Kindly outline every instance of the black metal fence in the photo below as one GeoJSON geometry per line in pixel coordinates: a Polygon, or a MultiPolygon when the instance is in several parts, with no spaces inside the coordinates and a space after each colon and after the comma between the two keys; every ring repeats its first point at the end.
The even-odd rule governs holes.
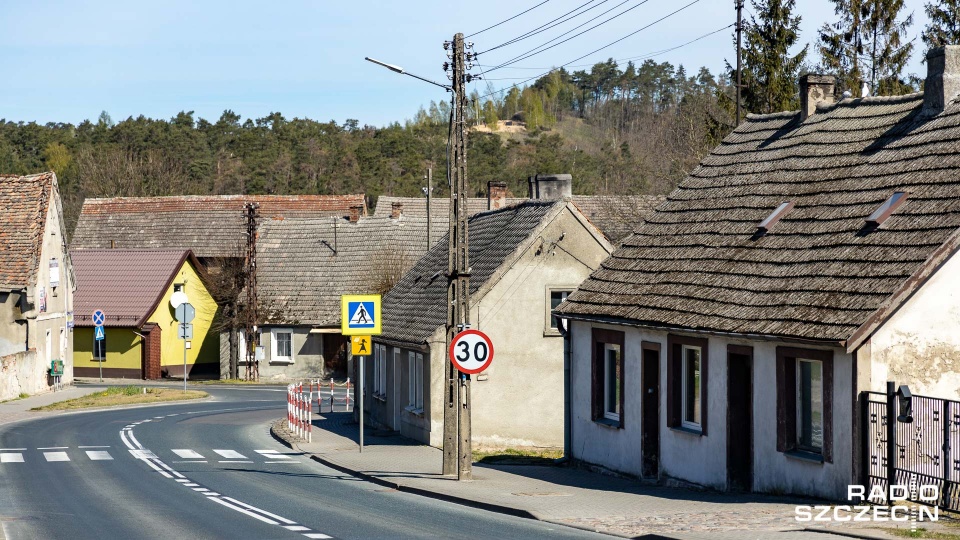
{"type": "Polygon", "coordinates": [[[947,510],[960,512],[960,402],[946,399],[912,395],[909,399],[912,414],[906,414],[904,401],[894,390],[893,383],[888,383],[887,393],[865,392],[861,394],[862,400],[864,471],[868,492],[875,491],[885,494],[869,498],[873,503],[886,504],[890,485],[909,487],[906,494],[911,502],[935,505],[947,510]],[[932,486],[938,487],[939,500],[935,502],[919,498],[919,486],[932,486]]]}

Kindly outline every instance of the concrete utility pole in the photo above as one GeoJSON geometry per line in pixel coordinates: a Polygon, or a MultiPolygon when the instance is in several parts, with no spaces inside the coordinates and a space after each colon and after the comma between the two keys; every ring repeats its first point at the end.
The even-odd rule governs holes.
{"type": "MultiPolygon", "coordinates": [[[[448,253],[448,301],[447,350],[457,334],[470,327],[470,316],[469,281],[470,275],[466,167],[466,142],[465,121],[467,69],[464,39],[461,32],[454,36],[452,44],[445,44],[445,49],[452,45],[452,83],[453,103],[450,127],[450,153],[448,165],[448,181],[450,189],[450,227],[448,253]]],[[[459,480],[469,480],[472,476],[470,377],[459,372],[447,358],[444,410],[443,474],[452,474],[455,470],[459,480]]]]}
{"type": "Polygon", "coordinates": [[[247,363],[245,377],[248,381],[259,381],[259,369],[256,357],[256,349],[259,344],[257,339],[258,311],[257,278],[256,243],[259,218],[259,203],[246,203],[247,234],[247,244],[245,265],[247,297],[247,303],[245,317],[246,358],[247,363]]]}
{"type": "Polygon", "coordinates": [[[735,126],[739,126],[741,118],[741,80],[742,22],[742,11],[744,4],[744,0],[735,0],[737,16],[736,29],[737,40],[736,63],[736,117],[735,126]]]}

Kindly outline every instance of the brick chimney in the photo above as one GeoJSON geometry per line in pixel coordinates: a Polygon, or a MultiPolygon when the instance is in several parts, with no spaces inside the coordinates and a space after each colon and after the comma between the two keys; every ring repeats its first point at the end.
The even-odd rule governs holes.
{"type": "Polygon", "coordinates": [[[349,207],[349,220],[351,223],[355,223],[359,221],[359,219],[363,212],[363,206],[359,205],[349,207]]]}
{"type": "Polygon", "coordinates": [[[529,198],[543,200],[555,200],[572,197],[572,178],[571,174],[539,175],[529,177],[529,198]]]}
{"type": "Polygon", "coordinates": [[[805,120],[816,112],[816,108],[818,104],[823,104],[828,105],[835,102],[835,90],[836,82],[835,77],[830,75],[807,74],[800,77],[801,122],[805,120]]]}
{"type": "Polygon", "coordinates": [[[924,116],[933,116],[942,112],[948,103],[960,95],[960,45],[949,45],[932,49],[926,56],[928,71],[924,86],[924,93],[923,112],[924,116]]]}
{"type": "Polygon", "coordinates": [[[391,207],[391,219],[397,220],[401,218],[402,213],[403,203],[401,202],[392,202],[391,207]]]}
{"type": "Polygon", "coordinates": [[[507,190],[507,186],[505,182],[491,181],[488,184],[488,210],[494,210],[502,208],[506,206],[507,190]]]}

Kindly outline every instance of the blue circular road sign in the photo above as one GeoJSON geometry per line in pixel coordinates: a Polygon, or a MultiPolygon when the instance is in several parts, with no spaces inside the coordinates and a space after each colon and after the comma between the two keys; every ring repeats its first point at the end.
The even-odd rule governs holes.
{"type": "Polygon", "coordinates": [[[103,326],[105,319],[105,313],[101,310],[97,310],[92,314],[92,319],[95,326],[103,326]]]}

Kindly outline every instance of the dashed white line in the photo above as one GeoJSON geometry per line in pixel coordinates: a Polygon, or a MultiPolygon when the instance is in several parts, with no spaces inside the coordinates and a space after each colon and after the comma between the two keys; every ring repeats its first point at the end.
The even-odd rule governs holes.
{"type": "Polygon", "coordinates": [[[171,451],[178,455],[180,458],[187,459],[204,459],[204,456],[193,450],[187,449],[172,449],[171,451]]]}
{"type": "Polygon", "coordinates": [[[23,463],[24,461],[23,455],[20,453],[0,453],[0,463],[23,463]]]}
{"type": "Polygon", "coordinates": [[[301,532],[302,531],[307,531],[311,530],[307,527],[299,525],[285,525],[284,528],[291,531],[301,532]]]}
{"type": "Polygon", "coordinates": [[[245,463],[249,464],[254,462],[253,461],[245,460],[221,460],[217,462],[220,463],[245,463]]]}
{"type": "Polygon", "coordinates": [[[208,499],[227,507],[242,513],[266,523],[273,525],[279,525],[278,522],[265,517],[230,503],[218,497],[208,497],[208,499]]]}
{"type": "Polygon", "coordinates": [[[1,450],[0,448],[0,452],[9,451],[25,451],[28,449],[26,448],[2,448],[1,450]]]}
{"type": "Polygon", "coordinates": [[[110,448],[109,444],[104,446],[78,446],[79,449],[89,449],[106,448],[110,448]]]}
{"type": "Polygon", "coordinates": [[[244,507],[251,510],[258,512],[275,519],[285,524],[292,525],[296,523],[295,521],[292,521],[272,513],[263,510],[248,504],[229,497],[222,497],[225,499],[233,503],[244,507]]]}
{"type": "Polygon", "coordinates": [[[65,447],[59,446],[57,447],[38,447],[37,450],[64,450],[69,448],[70,447],[65,447]]]}
{"type": "Polygon", "coordinates": [[[113,457],[107,451],[93,450],[87,450],[86,453],[89,459],[96,461],[103,460],[113,460],[113,457]]]}
{"type": "Polygon", "coordinates": [[[44,456],[47,462],[63,462],[70,461],[70,459],[66,452],[44,452],[44,456]]]}
{"type": "Polygon", "coordinates": [[[133,449],[129,452],[137,459],[141,459],[145,460],[158,458],[151,450],[133,449]]]}
{"type": "Polygon", "coordinates": [[[247,459],[247,457],[233,450],[221,449],[212,450],[224,458],[229,459],[247,459]]]}
{"type": "Polygon", "coordinates": [[[304,533],[304,534],[307,538],[316,539],[331,539],[332,537],[325,534],[319,533],[304,533]]]}

